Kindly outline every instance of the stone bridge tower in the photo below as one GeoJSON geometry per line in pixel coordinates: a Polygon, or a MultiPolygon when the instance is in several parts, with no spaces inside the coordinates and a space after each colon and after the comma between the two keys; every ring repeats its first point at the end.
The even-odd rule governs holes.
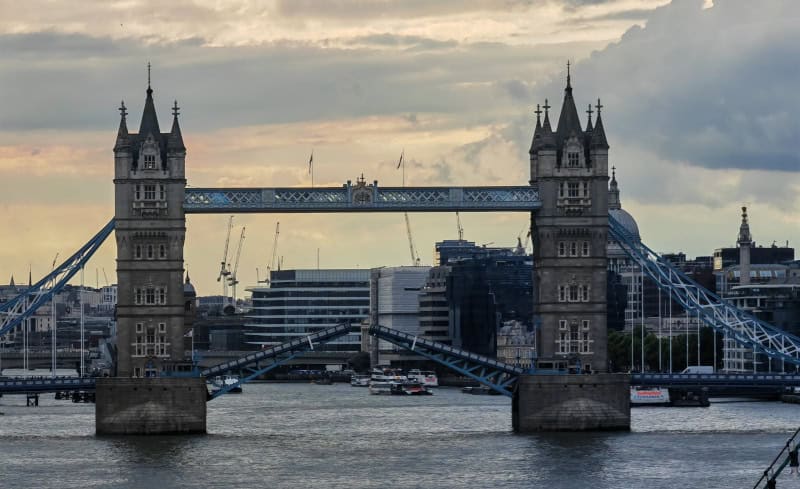
{"type": "Polygon", "coordinates": [[[593,110],[589,105],[586,129],[582,129],[573,97],[568,66],[567,82],[557,128],[553,132],[549,119],[549,106],[545,100],[543,123],[541,119],[541,111],[537,105],[537,120],[530,150],[531,184],[539,189],[542,207],[532,218],[532,234],[534,254],[534,320],[538,327],[539,360],[567,360],[570,366],[578,366],[585,371],[602,372],[607,371],[606,298],[607,263],[606,252],[608,217],[608,146],[602,122],[600,100],[596,106],[597,118],[593,127],[591,117],[593,110]]]}
{"type": "Polygon", "coordinates": [[[161,133],[157,118],[148,74],[148,83],[145,105],[138,133],[128,133],[124,101],[120,109],[121,117],[115,148],[115,211],[117,254],[118,300],[117,311],[117,377],[154,377],[166,372],[186,369],[191,363],[184,358],[184,317],[183,254],[185,231],[185,217],[183,207],[185,187],[185,149],[178,121],[177,101],[173,108],[173,123],[170,133],[161,133]]]}

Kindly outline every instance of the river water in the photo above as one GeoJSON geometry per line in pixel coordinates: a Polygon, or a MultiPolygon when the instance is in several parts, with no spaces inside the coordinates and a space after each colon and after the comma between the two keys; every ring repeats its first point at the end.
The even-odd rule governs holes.
{"type": "MultiPolygon", "coordinates": [[[[800,406],[777,403],[719,403],[707,408],[646,408],[633,410],[631,433],[572,433],[520,435],[511,432],[510,400],[501,396],[471,396],[452,388],[441,388],[429,397],[369,396],[367,389],[341,384],[326,386],[307,384],[247,384],[243,395],[226,395],[208,404],[208,435],[201,436],[125,437],[95,437],[94,432],[94,406],[54,400],[51,394],[42,398],[39,408],[26,408],[24,396],[5,396],[0,403],[0,488],[85,488],[100,487],[163,489],[177,487],[220,488],[549,488],[750,488],[800,422],[800,406]]],[[[778,485],[800,487],[800,480],[778,485]]]]}

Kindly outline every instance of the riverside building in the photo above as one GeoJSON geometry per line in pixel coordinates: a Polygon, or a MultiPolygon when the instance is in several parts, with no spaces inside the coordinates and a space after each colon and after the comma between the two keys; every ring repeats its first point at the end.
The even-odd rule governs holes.
{"type": "Polygon", "coordinates": [[[370,270],[344,269],[315,269],[311,270],[279,270],[270,272],[270,283],[268,287],[252,287],[247,289],[252,295],[253,306],[246,318],[245,326],[248,343],[267,347],[277,345],[341,323],[352,325],[351,333],[315,348],[328,351],[360,351],[361,344],[359,323],[368,316],[370,305],[370,270]]]}

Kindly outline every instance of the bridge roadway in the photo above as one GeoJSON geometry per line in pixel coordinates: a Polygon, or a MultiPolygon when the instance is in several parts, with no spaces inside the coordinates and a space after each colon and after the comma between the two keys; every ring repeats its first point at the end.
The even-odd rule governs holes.
{"type": "MultiPolygon", "coordinates": [[[[645,386],[692,390],[707,388],[712,395],[750,397],[772,396],[796,387],[800,388],[800,375],[794,374],[719,374],[631,374],[631,386],[645,386]]],[[[52,378],[44,377],[35,378],[0,378],[0,394],[19,394],[40,392],[77,391],[94,390],[95,378],[61,377],[52,378]]],[[[296,360],[302,362],[302,357],[296,360]]]]}
{"type": "Polygon", "coordinates": [[[654,373],[632,373],[631,378],[631,385],[636,386],[662,387],[671,389],[690,390],[708,389],[709,395],[724,397],[728,396],[739,397],[773,397],[779,395],[789,389],[800,388],[800,374],[761,373],[749,374],[720,373],[708,374],[654,373]]]}
{"type": "MultiPolygon", "coordinates": [[[[11,351],[7,350],[2,353],[0,360],[0,375],[3,369],[20,369],[24,367],[23,353],[20,351],[11,351]]],[[[52,364],[52,353],[49,351],[28,352],[28,364],[30,368],[50,368],[52,364]]],[[[80,351],[61,351],[57,353],[57,368],[75,368],[80,362],[80,351]]],[[[88,351],[83,353],[88,365],[89,355],[88,351]]]]}

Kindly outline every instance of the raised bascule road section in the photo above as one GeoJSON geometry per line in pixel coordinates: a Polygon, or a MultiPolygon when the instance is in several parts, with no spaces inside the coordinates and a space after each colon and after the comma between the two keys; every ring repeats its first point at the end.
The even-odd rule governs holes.
{"type": "MultiPolygon", "coordinates": [[[[530,217],[534,267],[532,323],[536,325],[537,365],[528,370],[373,324],[369,333],[442,364],[512,398],[513,426],[519,431],[630,429],[629,375],[608,373],[606,316],[607,244],[612,239],[672,298],[709,326],[748,348],[789,365],[800,365],[800,340],[739,310],[703,288],[670,265],[609,216],[609,152],[599,100],[583,126],[578,118],[569,73],[556,129],[551,128],[549,103],[538,106],[529,155],[530,180],[523,186],[489,186],[383,187],[362,177],[338,187],[282,188],[199,188],[186,186],[186,153],[175,102],[171,130],[162,133],[156,114],[152,88],[148,86],[139,132],[128,132],[126,107],[123,102],[114,150],[115,211],[113,219],[89,242],[33,286],[0,307],[0,334],[9,333],[60,290],[87,262],[113,230],[116,238],[118,291],[116,376],[95,381],[97,433],[205,432],[207,392],[204,379],[232,370],[244,372],[246,381],[351,329],[345,324],[199,372],[184,348],[184,339],[195,312],[193,302],[183,295],[186,214],[242,213],[455,212],[522,212],[530,217]]],[[[15,379],[0,388],[24,389],[15,379]]],[[[74,380],[76,388],[88,388],[89,380],[74,380]]],[[[29,388],[47,390],[47,380],[29,388]]]]}

